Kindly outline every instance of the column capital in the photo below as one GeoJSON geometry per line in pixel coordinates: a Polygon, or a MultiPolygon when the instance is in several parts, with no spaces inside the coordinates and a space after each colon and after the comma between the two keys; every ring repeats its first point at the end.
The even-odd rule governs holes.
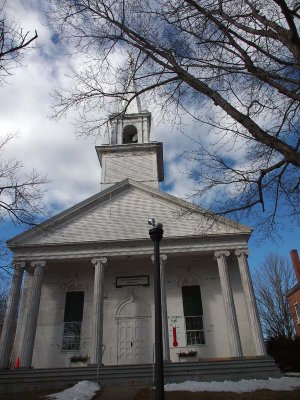
{"type": "Polygon", "coordinates": [[[31,263],[31,267],[35,268],[38,267],[45,267],[46,265],[46,261],[44,260],[39,260],[35,261],[32,261],[31,263]]]}
{"type": "Polygon", "coordinates": [[[93,258],[91,261],[91,263],[95,265],[99,262],[103,264],[106,264],[107,262],[107,258],[105,257],[99,257],[97,258],[93,258]]]}
{"type": "MultiPolygon", "coordinates": [[[[160,260],[165,261],[166,261],[168,257],[167,256],[166,254],[160,254],[160,260]]],[[[154,262],[154,256],[152,253],[151,257],[151,261],[154,262]]]]}
{"type": "Polygon", "coordinates": [[[16,271],[20,270],[25,269],[26,265],[27,264],[23,261],[15,261],[14,263],[13,261],[13,266],[14,270],[18,270],[16,271]]]}
{"type": "Polygon", "coordinates": [[[249,253],[248,249],[238,249],[234,251],[234,254],[238,257],[242,256],[243,255],[248,256],[249,254],[249,253]]]}
{"type": "Polygon", "coordinates": [[[215,251],[214,253],[214,257],[217,259],[223,256],[226,257],[230,256],[230,251],[226,250],[218,250],[220,251],[215,251]]]}

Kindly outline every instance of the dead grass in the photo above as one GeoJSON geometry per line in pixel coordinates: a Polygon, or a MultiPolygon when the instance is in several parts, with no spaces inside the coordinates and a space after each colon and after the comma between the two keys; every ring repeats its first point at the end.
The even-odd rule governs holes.
{"type": "MultiPolygon", "coordinates": [[[[258,390],[254,392],[241,393],[229,392],[188,392],[184,391],[172,392],[165,392],[165,400],[300,400],[300,390],[296,389],[298,390],[292,391],[280,391],[262,390],[258,390]]],[[[149,388],[145,388],[137,393],[133,400],[155,400],[155,390],[149,388]]]]}

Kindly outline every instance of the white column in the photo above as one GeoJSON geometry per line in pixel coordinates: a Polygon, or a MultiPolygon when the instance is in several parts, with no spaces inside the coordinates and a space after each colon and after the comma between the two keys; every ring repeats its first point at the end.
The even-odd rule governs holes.
{"type": "Polygon", "coordinates": [[[12,352],[11,360],[12,364],[16,363],[17,359],[20,355],[22,340],[24,333],[24,326],[26,318],[26,305],[28,304],[28,300],[30,291],[30,279],[31,277],[26,270],[25,266],[24,276],[19,306],[18,313],[17,325],[12,352]]]}
{"type": "Polygon", "coordinates": [[[46,261],[35,261],[31,263],[31,267],[35,269],[31,278],[32,282],[28,300],[27,311],[25,322],[25,326],[20,355],[20,367],[31,367],[37,324],[41,293],[44,270],[46,265],[46,261]]]}
{"type": "Polygon", "coordinates": [[[7,304],[6,312],[2,331],[0,343],[0,368],[7,368],[9,364],[13,343],[18,311],[18,305],[19,305],[22,282],[25,265],[25,262],[14,263],[14,271],[9,297],[7,304]]]}
{"type": "Polygon", "coordinates": [[[92,340],[93,340],[91,353],[90,364],[102,364],[102,354],[103,332],[103,316],[104,294],[104,264],[108,263],[106,257],[92,259],[91,262],[95,265],[94,286],[93,308],[92,323],[92,340]]]}
{"type": "MultiPolygon", "coordinates": [[[[167,255],[161,253],[160,258],[160,270],[161,292],[161,298],[162,320],[162,325],[163,347],[163,360],[166,361],[170,361],[170,354],[169,339],[168,324],[167,303],[166,286],[165,267],[165,263],[167,259],[167,255]]],[[[154,262],[154,258],[152,255],[152,262],[154,262]]]]}
{"type": "Polygon", "coordinates": [[[243,290],[245,298],[246,307],[249,321],[250,328],[253,340],[256,355],[261,356],[266,354],[262,331],[255,297],[251,278],[248,264],[247,259],[248,254],[247,250],[236,250],[235,255],[237,256],[239,268],[243,290]]]}
{"type": "Polygon", "coordinates": [[[236,314],[233,297],[228,271],[226,259],[231,253],[228,251],[216,251],[214,254],[217,260],[220,279],[221,289],[224,303],[225,315],[229,337],[231,352],[233,357],[242,357],[242,350],[239,332],[236,314]]]}

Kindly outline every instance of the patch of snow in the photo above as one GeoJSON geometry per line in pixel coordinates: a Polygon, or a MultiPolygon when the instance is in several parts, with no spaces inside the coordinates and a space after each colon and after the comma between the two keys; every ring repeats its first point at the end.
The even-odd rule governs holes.
{"type": "Polygon", "coordinates": [[[214,381],[210,382],[204,382],[188,381],[181,383],[175,384],[165,384],[165,391],[181,391],[200,392],[204,391],[217,392],[224,392],[222,391],[239,393],[246,392],[251,392],[257,390],[263,389],[267,389],[277,391],[282,391],[293,390],[300,387],[300,378],[284,377],[280,378],[275,379],[269,378],[269,380],[250,380],[230,381],[218,382],[214,381]]]}
{"type": "Polygon", "coordinates": [[[72,387],[64,390],[64,391],[46,396],[46,399],[57,400],[90,400],[101,388],[97,383],[84,380],[79,382],[72,387]]]}

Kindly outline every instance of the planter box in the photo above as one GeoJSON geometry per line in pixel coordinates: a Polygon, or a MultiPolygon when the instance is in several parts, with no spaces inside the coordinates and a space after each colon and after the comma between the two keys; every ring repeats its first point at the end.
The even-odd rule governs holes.
{"type": "Polygon", "coordinates": [[[195,356],[181,357],[179,358],[179,362],[197,362],[198,360],[198,358],[196,354],[195,356]]]}
{"type": "Polygon", "coordinates": [[[87,362],[80,361],[76,361],[76,362],[71,361],[70,363],[70,367],[72,368],[81,367],[87,367],[87,362]]]}

